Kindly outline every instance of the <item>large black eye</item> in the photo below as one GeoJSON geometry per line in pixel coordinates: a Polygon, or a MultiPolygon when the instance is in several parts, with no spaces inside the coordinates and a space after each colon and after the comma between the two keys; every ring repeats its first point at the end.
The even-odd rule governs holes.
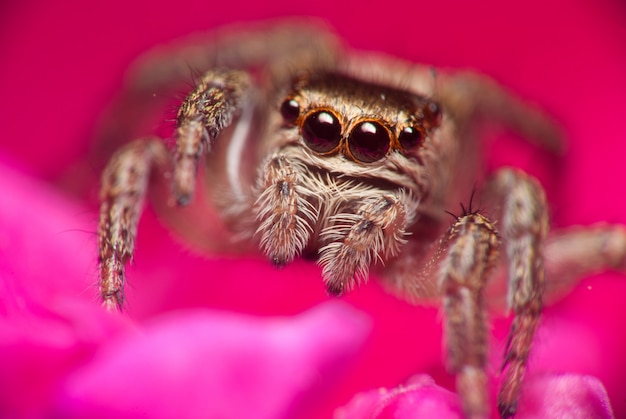
{"type": "Polygon", "coordinates": [[[337,118],[331,113],[327,111],[318,111],[307,116],[302,126],[302,135],[307,145],[314,151],[322,153],[330,151],[336,148],[340,141],[341,137],[341,125],[337,118]]]}
{"type": "Polygon", "coordinates": [[[356,125],[350,134],[348,140],[348,146],[350,151],[354,158],[362,162],[374,162],[384,157],[387,153],[390,147],[390,141],[389,132],[380,123],[369,121],[365,121],[356,125]]]}
{"type": "Polygon", "coordinates": [[[286,122],[293,123],[299,117],[300,111],[299,103],[294,99],[287,98],[282,104],[280,110],[281,114],[286,122]]]}
{"type": "Polygon", "coordinates": [[[417,129],[411,126],[403,128],[398,137],[400,144],[404,150],[410,150],[415,148],[422,143],[422,133],[417,129]]]}

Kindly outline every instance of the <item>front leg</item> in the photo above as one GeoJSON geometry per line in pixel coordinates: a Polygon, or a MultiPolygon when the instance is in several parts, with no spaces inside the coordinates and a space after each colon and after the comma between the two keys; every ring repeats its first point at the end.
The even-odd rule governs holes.
{"type": "Polygon", "coordinates": [[[201,78],[196,87],[189,95],[180,107],[177,117],[177,128],[175,134],[176,146],[174,158],[174,176],[173,181],[174,195],[178,204],[182,206],[188,204],[193,196],[200,157],[211,150],[211,144],[225,127],[230,125],[241,110],[246,100],[251,100],[251,81],[246,72],[234,70],[213,70],[208,72],[201,78]]]}
{"type": "Polygon", "coordinates": [[[452,373],[456,374],[457,390],[462,399],[464,411],[468,418],[487,418],[489,414],[489,402],[487,394],[488,383],[486,371],[488,342],[487,335],[488,326],[484,297],[484,291],[489,272],[496,263],[500,243],[498,235],[491,221],[479,213],[466,213],[461,215],[448,231],[440,243],[437,254],[446,253],[441,260],[439,279],[443,296],[444,326],[447,343],[447,357],[448,367],[452,373]]]}
{"type": "Polygon", "coordinates": [[[510,417],[515,414],[522,384],[533,339],[538,326],[543,304],[545,280],[543,255],[545,242],[548,232],[548,213],[546,199],[543,189],[537,181],[519,170],[503,169],[496,174],[487,189],[488,197],[500,203],[501,219],[500,230],[505,241],[508,270],[508,281],[507,304],[514,314],[514,318],[505,349],[502,382],[498,398],[498,409],[503,418],[510,417]]]}
{"type": "Polygon", "coordinates": [[[100,195],[101,204],[98,237],[99,290],[103,305],[108,310],[122,309],[124,300],[125,266],[132,259],[138,222],[144,203],[151,173],[155,169],[163,171],[169,163],[169,153],[159,138],[150,138],[132,142],[121,149],[112,157],[103,174],[100,195]]]}

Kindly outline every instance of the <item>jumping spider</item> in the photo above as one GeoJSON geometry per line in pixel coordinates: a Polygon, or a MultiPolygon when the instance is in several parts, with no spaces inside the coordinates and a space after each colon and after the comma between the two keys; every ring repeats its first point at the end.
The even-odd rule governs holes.
{"type": "Polygon", "coordinates": [[[539,320],[547,277],[554,276],[563,284],[594,271],[626,268],[626,233],[623,226],[600,225],[550,233],[546,200],[541,185],[527,173],[511,168],[500,169],[483,183],[476,192],[488,212],[465,210],[451,222],[446,212],[468,198],[481,174],[480,146],[477,137],[477,122],[499,125],[529,139],[550,152],[561,151],[560,135],[551,121],[486,78],[473,73],[438,72],[380,55],[347,51],[332,34],[308,23],[285,22],[262,29],[234,32],[216,37],[210,45],[190,47],[175,56],[153,56],[136,71],[134,91],[151,93],[168,84],[188,77],[186,64],[204,71],[178,110],[172,154],[159,138],[138,139],[124,146],[112,157],[102,177],[99,247],[100,293],[105,307],[113,311],[122,307],[124,298],[124,270],[133,253],[137,224],[146,195],[152,192],[154,204],[189,241],[202,248],[259,250],[274,264],[281,267],[301,255],[317,259],[328,293],[339,297],[367,279],[371,267],[397,295],[414,302],[442,298],[448,368],[457,376],[457,387],[467,417],[488,418],[486,287],[491,276],[507,277],[506,301],[515,316],[505,351],[498,406],[502,418],[515,413],[531,345],[539,320]],[[200,217],[215,208],[230,232],[229,241],[222,240],[217,227],[198,228],[206,219],[178,215],[185,211],[173,207],[189,205],[199,208],[200,217]]]}

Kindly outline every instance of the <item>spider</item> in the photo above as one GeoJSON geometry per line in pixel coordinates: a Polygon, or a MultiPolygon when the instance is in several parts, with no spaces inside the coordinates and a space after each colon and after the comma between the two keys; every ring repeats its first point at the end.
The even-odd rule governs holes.
{"type": "Polygon", "coordinates": [[[341,296],[367,280],[371,270],[397,295],[412,302],[440,301],[443,307],[447,365],[454,375],[467,418],[490,417],[487,389],[487,324],[486,301],[492,278],[506,278],[506,305],[515,314],[505,350],[497,407],[502,418],[515,415],[531,346],[551,279],[560,284],[570,284],[583,275],[606,269],[626,270],[626,230],[624,226],[603,224],[551,232],[544,188],[531,175],[514,168],[501,168],[483,181],[479,126],[489,123],[516,132],[552,154],[564,150],[559,130],[549,118],[487,78],[476,73],[437,71],[378,54],[347,50],[331,32],[314,23],[287,21],[250,29],[226,30],[206,45],[189,46],[173,54],[153,54],[136,66],[130,97],[140,97],[187,78],[189,66],[203,71],[178,109],[172,148],[156,137],[139,138],[121,147],[111,158],[102,176],[99,234],[99,288],[104,307],[110,310],[123,309],[126,264],[132,259],[138,220],[148,194],[154,205],[189,242],[199,248],[235,252],[260,252],[279,268],[301,256],[317,260],[328,295],[341,296]],[[475,193],[489,211],[477,211],[471,203],[450,221],[449,210],[475,193]],[[212,220],[216,212],[223,224],[219,225],[212,220]]]}

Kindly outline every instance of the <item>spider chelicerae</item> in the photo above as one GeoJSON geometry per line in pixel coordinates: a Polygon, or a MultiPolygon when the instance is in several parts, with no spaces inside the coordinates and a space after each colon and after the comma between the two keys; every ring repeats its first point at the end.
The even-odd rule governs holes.
{"type": "Polygon", "coordinates": [[[332,33],[313,23],[288,21],[251,29],[227,30],[205,45],[186,46],[175,54],[153,54],[137,65],[129,97],[141,97],[188,77],[189,66],[203,71],[178,109],[172,150],[158,137],[139,138],[120,148],[109,161],[102,178],[99,236],[100,295],[106,309],[121,309],[124,302],[125,266],[132,258],[138,222],[146,196],[191,244],[203,249],[260,252],[278,267],[300,256],[316,259],[322,270],[322,278],[329,294],[340,296],[366,281],[372,269],[392,292],[412,302],[440,300],[443,306],[447,365],[456,378],[466,417],[488,418],[486,296],[491,277],[506,279],[506,303],[515,316],[505,350],[498,405],[501,417],[514,416],[532,343],[540,317],[548,277],[567,285],[583,275],[606,269],[626,270],[626,231],[622,225],[601,225],[550,232],[544,188],[531,176],[515,168],[501,168],[483,182],[478,125],[495,124],[519,134],[553,154],[564,149],[558,129],[546,116],[483,76],[474,73],[437,71],[377,54],[349,51],[332,33]],[[452,219],[446,213],[475,193],[485,211],[476,211],[471,204],[452,219]],[[215,210],[227,233],[209,217],[215,210]],[[181,206],[195,206],[199,211],[183,213],[181,206]]]}

